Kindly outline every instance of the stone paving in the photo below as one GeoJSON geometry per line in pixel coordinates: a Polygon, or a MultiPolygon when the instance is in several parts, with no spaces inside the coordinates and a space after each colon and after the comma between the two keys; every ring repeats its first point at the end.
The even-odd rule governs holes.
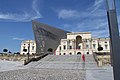
{"type": "MultiPolygon", "coordinates": [[[[24,69],[13,70],[9,71],[0,72],[0,80],[86,80],[86,71],[86,69],[88,73],[88,70],[103,70],[104,72],[104,69],[102,68],[97,67],[97,66],[92,56],[90,55],[86,56],[86,60],[85,64],[87,65],[83,66],[83,62],[81,61],[81,57],[80,55],[76,55],[60,56],[48,55],[48,56],[37,62],[32,62],[26,66],[25,65],[24,69]],[[87,60],[88,59],[90,60],[87,60]]],[[[90,77],[88,76],[87,76],[88,79],[90,77]]],[[[101,80],[100,78],[99,80],[101,80]]]]}

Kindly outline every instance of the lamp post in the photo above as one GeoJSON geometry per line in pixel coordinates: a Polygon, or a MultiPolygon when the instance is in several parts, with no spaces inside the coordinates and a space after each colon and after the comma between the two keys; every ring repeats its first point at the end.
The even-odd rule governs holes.
{"type": "Polygon", "coordinates": [[[114,80],[120,80],[120,61],[119,63],[120,59],[120,51],[119,47],[120,43],[119,34],[118,24],[116,12],[115,0],[106,0],[107,10],[107,14],[109,27],[110,39],[111,45],[111,49],[112,55],[111,56],[113,60],[113,68],[114,76],[114,80]]]}
{"type": "Polygon", "coordinates": [[[29,61],[30,49],[30,41],[29,39],[28,48],[28,59],[29,61]]]}

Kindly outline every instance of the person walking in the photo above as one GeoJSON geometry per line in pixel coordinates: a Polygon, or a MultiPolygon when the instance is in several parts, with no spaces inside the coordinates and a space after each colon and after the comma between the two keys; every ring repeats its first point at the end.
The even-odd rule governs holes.
{"type": "Polygon", "coordinates": [[[82,54],[82,64],[83,62],[82,66],[83,70],[85,67],[85,56],[86,55],[82,54]]]}
{"type": "Polygon", "coordinates": [[[85,56],[86,55],[82,54],[82,61],[85,62],[85,56]]]}

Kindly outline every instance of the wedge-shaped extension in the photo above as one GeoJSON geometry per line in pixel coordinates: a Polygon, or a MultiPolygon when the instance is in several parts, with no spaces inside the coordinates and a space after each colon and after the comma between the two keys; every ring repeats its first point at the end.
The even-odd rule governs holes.
{"type": "Polygon", "coordinates": [[[60,43],[61,38],[62,39],[65,39],[67,36],[68,31],[65,31],[51,26],[41,23],[34,21],[32,21],[32,24],[35,37],[36,44],[37,50],[36,49],[36,54],[41,55],[48,53],[48,51],[50,51],[54,53],[54,52],[60,43]]]}

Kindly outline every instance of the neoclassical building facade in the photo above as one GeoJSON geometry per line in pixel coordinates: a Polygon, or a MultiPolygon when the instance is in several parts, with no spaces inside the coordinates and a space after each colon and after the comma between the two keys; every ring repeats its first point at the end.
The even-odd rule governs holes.
{"type": "Polygon", "coordinates": [[[67,33],[67,39],[61,39],[60,43],[59,45],[54,53],[56,55],[70,55],[85,54],[92,54],[94,52],[99,52],[98,49],[98,45],[99,46],[103,47],[103,50],[101,51],[100,52],[104,52],[110,53],[110,42],[109,38],[92,38],[91,33],[89,32],[75,32],[73,33],[67,33]]]}
{"type": "MultiPolygon", "coordinates": [[[[60,43],[57,48],[53,53],[55,54],[53,55],[70,55],[85,54],[92,54],[94,52],[99,52],[98,49],[98,46],[104,47],[103,48],[102,52],[101,50],[100,52],[110,53],[110,39],[108,38],[92,38],[91,33],[89,32],[75,32],[73,33],[67,33],[67,37],[66,39],[62,39],[61,38],[60,43]]],[[[33,40],[25,40],[27,41],[22,41],[21,46],[20,54],[22,55],[26,55],[28,52],[28,48],[30,44],[30,48],[29,51],[30,55],[35,54],[36,54],[36,42],[33,40]],[[27,52],[24,52],[23,49],[27,49],[27,52]]]]}
{"type": "Polygon", "coordinates": [[[28,50],[30,55],[36,54],[36,42],[33,40],[24,40],[26,41],[22,41],[21,44],[20,54],[22,55],[26,55],[28,52],[28,50]],[[24,50],[23,52],[23,49],[27,49],[26,53],[24,50]]]}

